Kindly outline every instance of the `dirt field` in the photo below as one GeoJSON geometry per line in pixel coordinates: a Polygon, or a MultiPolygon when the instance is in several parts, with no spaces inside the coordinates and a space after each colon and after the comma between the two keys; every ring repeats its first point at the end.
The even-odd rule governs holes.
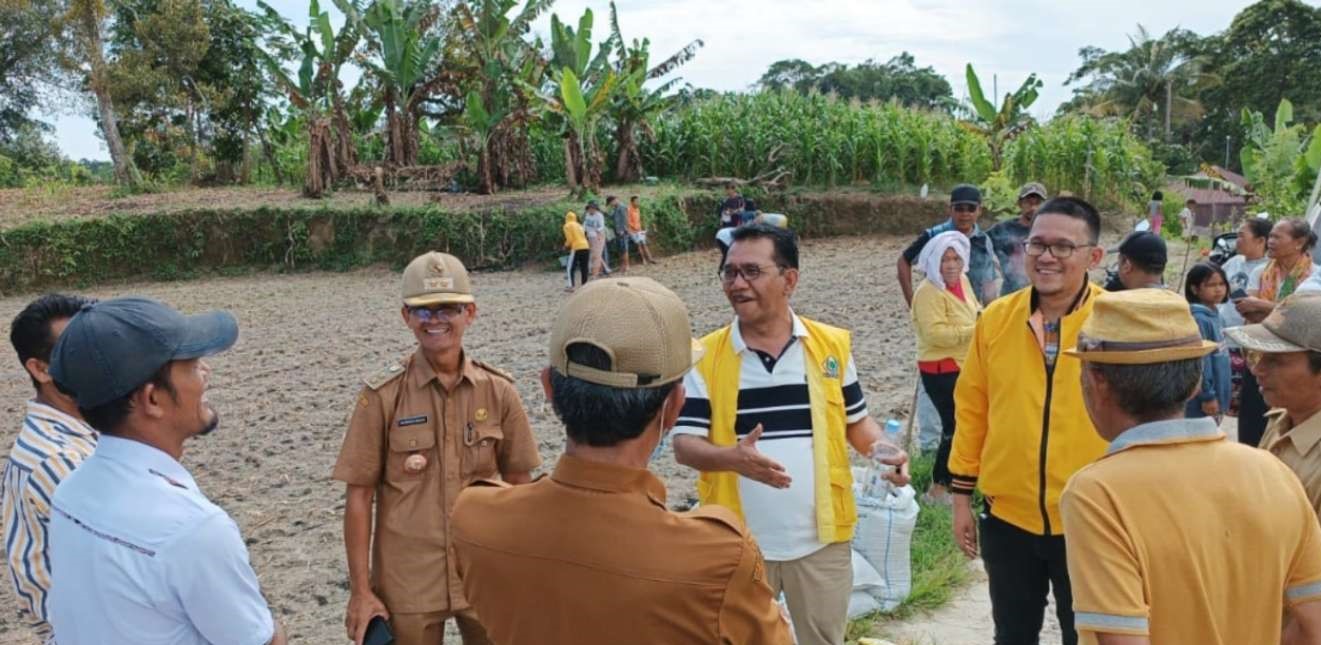
{"type": "MultiPolygon", "coordinates": [[[[242,328],[236,348],[214,359],[211,400],[224,419],[216,434],[190,442],[183,460],[207,494],[235,518],[248,541],[253,563],[271,604],[295,642],[316,645],[344,642],[342,622],[348,587],[341,540],[343,487],[328,478],[360,380],[410,350],[413,339],[398,317],[398,275],[382,268],[342,274],[265,275],[178,283],[139,284],[92,291],[101,298],[135,293],[155,297],[189,312],[218,307],[235,311],[242,328]]],[[[795,303],[799,313],[855,330],[855,354],[873,415],[882,418],[910,404],[914,350],[906,312],[891,275],[901,239],[852,238],[808,242],[803,248],[803,278],[795,303]]],[[[502,272],[475,276],[480,316],[465,340],[471,354],[514,373],[548,466],[562,451],[563,436],[535,379],[544,362],[549,323],[563,297],[563,276],[557,273],[502,272]]],[[[640,271],[675,289],[690,305],[696,332],[703,333],[728,322],[731,315],[714,275],[715,251],[666,258],[662,264],[640,271]]],[[[0,414],[0,448],[7,451],[31,391],[7,341],[0,352],[0,414]]],[[[682,503],[693,494],[694,474],[665,457],[658,467],[668,481],[671,503],[682,503]]],[[[16,623],[7,580],[0,595],[0,643],[31,643],[16,623]]],[[[0,319],[7,323],[29,298],[0,299],[0,319]]]]}

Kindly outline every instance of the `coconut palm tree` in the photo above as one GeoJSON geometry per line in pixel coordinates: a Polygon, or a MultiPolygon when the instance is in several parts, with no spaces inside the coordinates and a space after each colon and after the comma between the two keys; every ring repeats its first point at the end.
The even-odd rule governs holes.
{"type": "Polygon", "coordinates": [[[1093,115],[1126,117],[1146,123],[1146,135],[1154,139],[1159,125],[1164,141],[1170,138],[1174,124],[1199,119],[1205,112],[1203,105],[1195,97],[1198,92],[1218,82],[1218,77],[1207,71],[1207,59],[1191,51],[1190,44],[1196,40],[1195,34],[1176,29],[1156,39],[1139,23],[1136,34],[1128,36],[1130,47],[1127,51],[1102,53],[1092,49],[1083,65],[1066,80],[1066,85],[1088,77],[1092,80],[1080,91],[1091,98],[1085,102],[1085,111],[1093,115]]]}

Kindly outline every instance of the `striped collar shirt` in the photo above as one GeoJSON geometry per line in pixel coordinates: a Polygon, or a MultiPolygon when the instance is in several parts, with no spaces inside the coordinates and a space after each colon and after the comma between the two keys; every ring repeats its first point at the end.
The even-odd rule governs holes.
{"type": "Polygon", "coordinates": [[[0,487],[0,517],[3,521],[6,555],[10,581],[19,605],[19,616],[43,641],[51,636],[46,603],[51,578],[47,548],[47,529],[50,520],[51,504],[57,485],[94,451],[97,441],[97,432],[80,420],[45,404],[29,400],[23,423],[5,465],[0,487]]]}
{"type": "MultiPolygon", "coordinates": [[[[746,524],[760,546],[767,561],[788,561],[808,556],[827,545],[819,541],[816,519],[814,492],[815,472],[810,398],[803,338],[809,335],[808,329],[797,315],[793,315],[792,339],[775,357],[749,347],[744,340],[737,319],[732,325],[729,343],[741,362],[734,433],[741,439],[759,425],[764,429],[756,449],[784,466],[792,481],[789,489],[775,489],[745,477],[738,478],[739,493],[746,524]]],[[[685,377],[686,399],[673,433],[707,437],[710,433],[712,413],[708,386],[699,370],[693,368],[685,377]]],[[[854,423],[868,416],[866,399],[858,377],[853,356],[849,356],[840,383],[847,423],[854,423]]]]}

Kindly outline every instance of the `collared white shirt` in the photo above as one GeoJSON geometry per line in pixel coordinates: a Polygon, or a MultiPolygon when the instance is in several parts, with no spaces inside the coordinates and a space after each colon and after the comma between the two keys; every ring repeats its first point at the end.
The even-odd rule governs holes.
{"type": "Polygon", "coordinates": [[[59,485],[54,498],[49,549],[53,578],[49,602],[50,618],[58,645],[266,645],[274,636],[274,622],[249,561],[246,547],[234,520],[202,494],[186,469],[166,453],[140,442],[103,435],[93,455],[59,485]]]}
{"type": "Polygon", "coordinates": [[[3,536],[10,581],[19,605],[19,616],[42,641],[50,637],[51,631],[47,616],[47,595],[50,588],[50,571],[47,555],[48,527],[51,515],[51,501],[58,484],[92,453],[97,441],[97,433],[79,419],[35,400],[28,402],[24,421],[4,466],[3,477],[0,481],[0,519],[3,523],[3,536]]]}
{"type": "MultiPolygon", "coordinates": [[[[792,480],[788,489],[777,489],[741,476],[738,481],[740,500],[746,523],[768,561],[788,561],[808,556],[826,546],[818,537],[814,491],[815,473],[810,401],[806,373],[806,357],[801,339],[809,334],[796,313],[793,317],[792,340],[769,370],[764,357],[746,345],[736,319],[730,333],[730,345],[741,358],[735,432],[740,439],[760,423],[764,428],[756,449],[783,466],[792,480]]],[[[711,410],[707,385],[699,371],[693,368],[685,377],[686,400],[673,433],[710,436],[711,410]]],[[[858,379],[853,356],[849,356],[841,381],[847,423],[855,423],[868,415],[865,397],[858,379]]]]}

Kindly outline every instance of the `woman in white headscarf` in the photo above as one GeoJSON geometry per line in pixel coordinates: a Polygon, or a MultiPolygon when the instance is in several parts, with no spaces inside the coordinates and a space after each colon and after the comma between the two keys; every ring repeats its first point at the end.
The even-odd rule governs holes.
{"type": "Polygon", "coordinates": [[[955,385],[973,336],[974,327],[981,308],[971,284],[966,275],[970,252],[969,238],[957,231],[949,231],[936,236],[927,243],[918,258],[918,266],[926,275],[914,294],[911,311],[918,344],[918,365],[922,382],[941,418],[942,434],[933,471],[933,482],[925,497],[929,502],[948,503],[950,478],[948,463],[955,427],[955,385]]]}

